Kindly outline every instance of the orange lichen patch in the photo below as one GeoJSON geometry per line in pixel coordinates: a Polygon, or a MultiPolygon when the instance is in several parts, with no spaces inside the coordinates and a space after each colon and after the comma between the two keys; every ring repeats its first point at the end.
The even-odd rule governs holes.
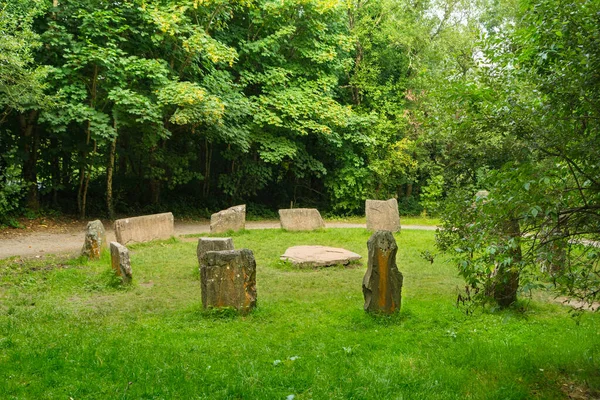
{"type": "Polygon", "coordinates": [[[389,253],[380,252],[377,256],[378,261],[379,273],[379,285],[378,300],[378,304],[380,308],[385,308],[388,302],[389,295],[388,284],[389,276],[388,265],[389,257],[389,253]]]}

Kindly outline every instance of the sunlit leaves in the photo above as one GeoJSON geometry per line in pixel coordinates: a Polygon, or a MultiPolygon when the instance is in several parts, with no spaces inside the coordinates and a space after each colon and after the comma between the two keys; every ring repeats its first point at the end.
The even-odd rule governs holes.
{"type": "Polygon", "coordinates": [[[214,63],[225,63],[232,66],[237,57],[237,53],[235,49],[231,48],[212,38],[203,30],[196,29],[196,31],[181,43],[183,47],[187,52],[203,57],[207,57],[214,63]]]}

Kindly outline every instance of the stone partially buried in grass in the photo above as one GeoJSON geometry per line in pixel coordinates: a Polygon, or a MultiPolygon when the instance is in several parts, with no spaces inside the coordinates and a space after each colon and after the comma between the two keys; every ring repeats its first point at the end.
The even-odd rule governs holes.
{"type": "Polygon", "coordinates": [[[131,242],[135,242],[140,243],[155,240],[168,239],[174,235],[174,218],[172,212],[119,219],[114,222],[116,241],[123,245],[126,245],[131,242]]]}
{"type": "Polygon", "coordinates": [[[204,309],[217,308],[235,308],[238,312],[245,314],[256,307],[257,298],[256,285],[256,264],[253,252],[247,249],[237,250],[211,251],[204,254],[201,264],[201,277],[202,301],[204,309]]]}
{"type": "Polygon", "coordinates": [[[89,221],[87,225],[82,253],[82,254],[90,259],[99,259],[102,251],[104,249],[107,247],[105,230],[103,225],[100,220],[89,221]]]}
{"type": "Polygon", "coordinates": [[[346,249],[316,245],[317,246],[296,246],[288,248],[280,258],[282,260],[291,262],[295,266],[300,268],[323,267],[335,265],[346,265],[353,261],[361,259],[361,256],[346,249]]]}
{"type": "Polygon", "coordinates": [[[246,213],[246,204],[231,207],[227,209],[211,215],[210,230],[211,233],[223,233],[230,230],[237,231],[245,229],[246,213]]]}
{"type": "Polygon", "coordinates": [[[318,210],[313,208],[298,208],[296,209],[280,209],[279,212],[281,228],[290,231],[310,231],[324,228],[325,226],[324,222],[318,210]]]}
{"type": "Polygon", "coordinates": [[[115,274],[122,277],[124,283],[130,283],[132,278],[132,271],[130,262],[129,251],[126,247],[122,245],[117,242],[110,242],[111,263],[112,267],[115,272],[115,274]]]}

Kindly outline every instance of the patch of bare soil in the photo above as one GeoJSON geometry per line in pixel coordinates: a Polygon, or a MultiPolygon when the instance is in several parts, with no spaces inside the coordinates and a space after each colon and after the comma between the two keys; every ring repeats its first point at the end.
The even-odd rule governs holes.
{"type": "Polygon", "coordinates": [[[566,395],[568,399],[579,400],[600,400],[600,392],[593,390],[588,387],[584,385],[573,382],[566,382],[561,385],[561,391],[566,395]]]}
{"type": "Polygon", "coordinates": [[[600,310],[600,303],[596,302],[591,304],[574,299],[566,297],[558,297],[554,300],[557,302],[571,307],[578,310],[595,311],[600,310]]]}
{"type": "Polygon", "coordinates": [[[0,227],[0,239],[13,238],[21,236],[25,236],[37,233],[69,233],[75,231],[82,231],[85,227],[87,222],[82,221],[67,217],[40,217],[35,219],[23,218],[18,219],[19,228],[7,227],[0,227]]]}

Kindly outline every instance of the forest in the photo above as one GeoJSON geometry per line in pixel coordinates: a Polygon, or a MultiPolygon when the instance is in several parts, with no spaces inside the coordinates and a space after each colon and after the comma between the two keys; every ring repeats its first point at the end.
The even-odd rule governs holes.
{"type": "MultiPolygon", "coordinates": [[[[291,205],[314,206],[337,215],[363,213],[365,198],[399,198],[403,214],[417,214],[434,205],[457,178],[472,182],[489,157],[471,154],[472,162],[444,171],[468,150],[448,149],[446,101],[450,91],[476,83],[482,31],[492,33],[514,16],[498,16],[499,9],[481,14],[488,5],[457,1],[448,3],[377,0],[343,1],[138,1],[116,2],[92,0],[62,1],[19,0],[6,2],[1,6],[2,57],[0,75],[2,214],[46,207],[81,216],[144,212],[168,209],[215,209],[243,201],[272,210],[291,205]]],[[[466,108],[454,102],[455,111],[466,108]]]]}
{"type": "Polygon", "coordinates": [[[50,209],[84,219],[166,211],[207,214],[234,204],[247,203],[250,214],[269,216],[276,208],[315,207],[330,215],[363,214],[365,199],[397,198],[402,214],[440,215],[445,229],[438,235],[438,248],[451,254],[471,288],[490,288],[490,266],[495,266],[509,296],[517,285],[527,288],[540,284],[521,272],[543,258],[545,268],[569,295],[591,300],[600,298],[599,252],[600,218],[600,2],[591,0],[352,0],[0,0],[0,220],[9,225],[15,216],[50,209]]]}

